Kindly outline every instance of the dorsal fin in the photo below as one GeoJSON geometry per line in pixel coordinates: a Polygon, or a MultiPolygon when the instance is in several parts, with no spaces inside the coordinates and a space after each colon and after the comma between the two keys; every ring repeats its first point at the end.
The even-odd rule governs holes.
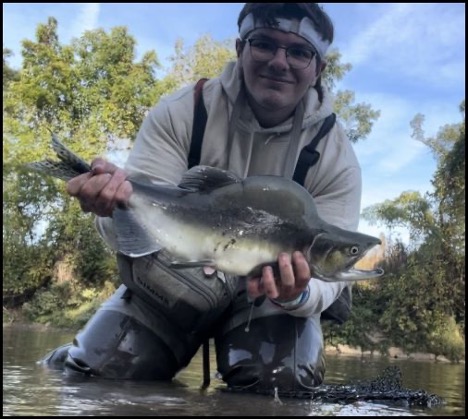
{"type": "Polygon", "coordinates": [[[179,185],[180,188],[201,191],[207,191],[234,183],[239,183],[242,179],[237,176],[234,173],[213,167],[198,165],[185,172],[179,185]]]}

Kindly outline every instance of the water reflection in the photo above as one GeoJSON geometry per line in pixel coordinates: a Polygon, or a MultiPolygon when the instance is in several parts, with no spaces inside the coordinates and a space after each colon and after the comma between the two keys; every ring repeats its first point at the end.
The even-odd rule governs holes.
{"type": "MultiPolygon", "coordinates": [[[[395,363],[402,369],[404,386],[414,389],[420,388],[446,398],[448,405],[437,409],[419,409],[360,402],[349,405],[328,404],[294,399],[275,399],[271,397],[225,392],[223,384],[213,376],[210,388],[201,392],[202,372],[201,354],[197,354],[190,366],[179,374],[174,383],[140,383],[92,379],[49,369],[37,364],[36,360],[52,349],[72,339],[74,334],[70,333],[13,328],[4,328],[3,336],[4,340],[3,365],[4,381],[3,415],[49,415],[53,416],[92,415],[162,415],[231,416],[264,415],[270,416],[353,415],[373,416],[430,415],[464,415],[464,366],[418,362],[379,359],[362,362],[357,358],[328,357],[328,371],[326,379],[328,383],[339,383],[348,382],[352,379],[365,379],[374,377],[390,364],[395,363]]],[[[215,372],[214,354],[212,350],[211,370],[215,372]]]]}

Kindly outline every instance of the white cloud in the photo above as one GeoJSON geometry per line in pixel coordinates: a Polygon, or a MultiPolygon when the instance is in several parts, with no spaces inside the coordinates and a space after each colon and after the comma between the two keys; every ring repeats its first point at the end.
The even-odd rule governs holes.
{"type": "Polygon", "coordinates": [[[441,76],[446,83],[464,83],[465,18],[464,5],[436,3],[424,4],[400,4],[388,3],[374,9],[366,7],[366,11],[373,13],[374,21],[366,26],[343,47],[342,51],[345,61],[352,62],[354,66],[369,65],[389,73],[402,73],[416,78],[420,81],[431,82],[441,82],[441,76]]]}
{"type": "Polygon", "coordinates": [[[449,106],[445,103],[429,98],[424,101],[414,100],[390,93],[359,94],[359,101],[371,103],[373,108],[381,111],[381,115],[375,124],[369,138],[356,144],[355,148],[358,155],[365,163],[381,167],[381,172],[390,175],[394,174],[418,159],[431,156],[429,148],[411,137],[412,132],[410,122],[418,112],[425,116],[423,127],[426,137],[434,137],[440,128],[447,123],[459,123],[461,119],[456,103],[449,106]]]}
{"type": "Polygon", "coordinates": [[[394,96],[390,94],[374,94],[370,95],[362,95],[361,99],[365,102],[371,103],[374,108],[381,110],[381,116],[375,123],[372,132],[367,140],[357,143],[355,148],[359,156],[367,161],[372,161],[374,165],[381,167],[381,169],[389,173],[398,171],[402,167],[410,163],[422,151],[423,145],[411,139],[409,123],[413,115],[414,109],[410,109],[410,104],[402,98],[394,96]]]}
{"type": "Polygon", "coordinates": [[[70,37],[78,37],[82,35],[84,31],[96,29],[98,25],[100,9],[100,3],[80,3],[80,10],[76,18],[71,26],[70,33],[70,37]]]}
{"type": "Polygon", "coordinates": [[[382,225],[372,225],[361,218],[358,230],[359,232],[370,235],[375,237],[379,237],[383,233],[387,239],[390,235],[393,240],[398,239],[407,245],[410,244],[409,233],[408,229],[401,227],[395,228],[391,230],[387,229],[382,225]]]}

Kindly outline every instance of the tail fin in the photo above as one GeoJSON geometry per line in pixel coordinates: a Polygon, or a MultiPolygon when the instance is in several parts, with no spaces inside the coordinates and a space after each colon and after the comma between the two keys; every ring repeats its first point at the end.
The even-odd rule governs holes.
{"type": "Polygon", "coordinates": [[[59,141],[55,134],[52,134],[51,146],[61,161],[55,161],[48,159],[43,161],[31,163],[26,165],[27,168],[56,177],[63,180],[67,181],[81,174],[91,171],[91,166],[75,154],[59,141]]]}

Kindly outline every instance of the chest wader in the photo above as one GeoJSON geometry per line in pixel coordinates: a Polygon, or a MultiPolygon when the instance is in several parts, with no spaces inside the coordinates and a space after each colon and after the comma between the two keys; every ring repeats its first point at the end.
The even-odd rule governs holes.
{"type": "Polygon", "coordinates": [[[313,388],[321,384],[323,380],[325,371],[325,361],[323,351],[323,337],[319,316],[310,318],[296,317],[285,313],[262,316],[261,307],[253,307],[247,303],[246,295],[240,295],[233,316],[233,320],[229,326],[220,330],[215,339],[217,366],[222,378],[231,390],[255,392],[265,394],[295,397],[306,397],[311,394],[313,388]],[[250,312],[259,311],[256,318],[249,319],[250,312]],[[237,327],[234,323],[241,323],[237,327]]]}
{"type": "MultiPolygon", "coordinates": [[[[215,340],[218,371],[230,389],[251,391],[263,393],[275,393],[298,397],[309,394],[312,388],[322,383],[325,371],[325,362],[323,354],[323,338],[320,320],[330,320],[340,324],[346,321],[349,315],[351,306],[351,289],[346,287],[338,299],[318,318],[300,318],[285,314],[274,315],[263,313],[261,307],[253,307],[248,303],[245,292],[239,294],[232,305],[226,322],[217,332],[215,340]]],[[[303,186],[308,170],[317,163],[320,154],[315,150],[319,142],[335,125],[336,115],[332,114],[324,120],[319,131],[309,144],[301,151],[294,173],[293,180],[303,186]]],[[[189,158],[189,168],[199,164],[207,114],[203,101],[202,88],[206,79],[202,79],[195,85],[195,100],[194,125],[189,158]]]]}

